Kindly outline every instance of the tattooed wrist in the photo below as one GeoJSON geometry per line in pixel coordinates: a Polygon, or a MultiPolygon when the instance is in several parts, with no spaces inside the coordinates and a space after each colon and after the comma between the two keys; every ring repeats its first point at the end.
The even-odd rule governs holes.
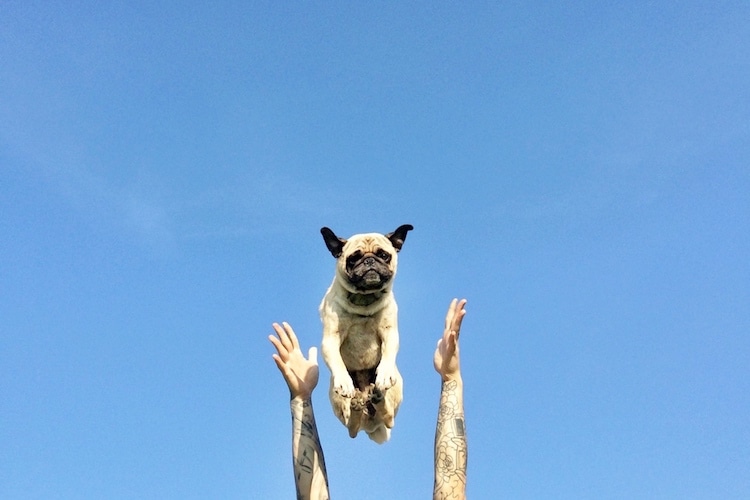
{"type": "Polygon", "coordinates": [[[443,382],[447,382],[456,381],[461,384],[462,384],[462,378],[460,372],[455,372],[451,373],[441,373],[441,377],[443,382]]]}
{"type": "Polygon", "coordinates": [[[299,395],[295,396],[291,396],[290,403],[292,410],[295,410],[296,407],[299,407],[299,409],[303,409],[311,406],[312,403],[310,395],[306,397],[299,395]]]}

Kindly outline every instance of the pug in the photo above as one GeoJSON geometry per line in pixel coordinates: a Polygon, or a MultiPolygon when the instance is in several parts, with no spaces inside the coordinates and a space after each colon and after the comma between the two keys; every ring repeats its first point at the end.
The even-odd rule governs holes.
{"type": "Polygon", "coordinates": [[[363,429],[372,440],[380,444],[388,440],[395,417],[402,400],[403,382],[396,365],[396,357],[399,346],[399,334],[397,324],[397,305],[392,292],[392,287],[397,268],[397,257],[412,226],[404,224],[389,234],[370,233],[351,236],[348,240],[340,238],[329,228],[323,226],[321,233],[328,249],[337,260],[334,279],[322,301],[319,310],[323,326],[321,350],[324,360],[331,372],[329,395],[334,413],[348,429],[350,437],[354,438],[363,429]]]}

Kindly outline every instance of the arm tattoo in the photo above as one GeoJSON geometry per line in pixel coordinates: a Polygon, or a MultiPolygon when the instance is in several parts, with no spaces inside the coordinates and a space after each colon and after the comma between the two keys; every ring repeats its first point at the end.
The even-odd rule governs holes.
{"type": "Polygon", "coordinates": [[[443,383],[441,394],[435,438],[435,478],[433,498],[443,500],[461,500],[465,499],[467,461],[467,447],[463,406],[463,393],[462,388],[456,380],[443,383]]]}
{"type": "Polygon", "coordinates": [[[293,433],[292,440],[293,464],[297,496],[298,500],[328,500],[328,480],[322,448],[318,435],[312,407],[311,399],[299,400],[293,398],[291,402],[292,418],[292,429],[293,433]]]}

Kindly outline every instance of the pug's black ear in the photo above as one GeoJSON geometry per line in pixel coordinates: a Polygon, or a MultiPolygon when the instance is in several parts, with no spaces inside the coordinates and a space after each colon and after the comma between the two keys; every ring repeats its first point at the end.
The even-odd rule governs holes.
{"type": "Polygon", "coordinates": [[[326,245],[328,249],[335,258],[337,258],[341,256],[346,240],[340,238],[335,235],[332,230],[327,227],[324,227],[320,230],[326,245]]]}
{"type": "Polygon", "coordinates": [[[399,227],[393,232],[385,235],[391,242],[394,247],[397,251],[400,251],[403,245],[407,235],[408,231],[412,230],[414,229],[412,225],[407,224],[399,227]]]}

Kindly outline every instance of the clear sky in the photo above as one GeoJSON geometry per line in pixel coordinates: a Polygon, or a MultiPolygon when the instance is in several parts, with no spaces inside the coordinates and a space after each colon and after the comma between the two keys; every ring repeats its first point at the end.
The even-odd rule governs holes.
{"type": "Polygon", "coordinates": [[[405,380],[405,398],[390,442],[380,447],[362,436],[352,441],[329,409],[325,366],[314,402],[334,499],[429,498],[432,485],[432,448],[440,383],[430,361],[450,298],[469,298],[462,342],[469,449],[468,493],[471,499],[749,498],[750,482],[750,3],[743,1],[615,2],[55,2],[6,0],[0,3],[0,498],[99,498],[118,499],[293,498],[288,393],[271,359],[270,323],[287,320],[295,327],[305,348],[321,343],[317,307],[333,276],[334,263],[318,231],[324,225],[344,236],[414,224],[402,252],[394,289],[400,306],[401,347],[397,361],[405,380]]]}

